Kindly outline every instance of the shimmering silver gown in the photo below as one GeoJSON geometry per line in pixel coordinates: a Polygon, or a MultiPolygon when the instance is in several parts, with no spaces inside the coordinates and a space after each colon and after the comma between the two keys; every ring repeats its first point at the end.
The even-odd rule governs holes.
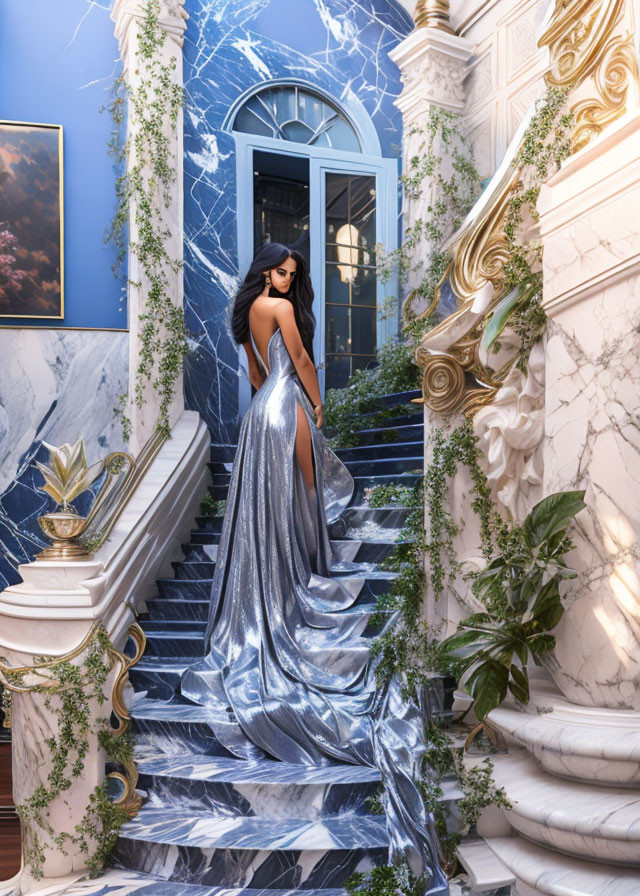
{"type": "Polygon", "coordinates": [[[245,759],[274,758],[287,762],[319,765],[337,761],[379,767],[383,779],[391,862],[406,859],[415,874],[424,874],[427,885],[440,882],[433,828],[415,785],[424,752],[424,718],[416,705],[401,700],[399,683],[394,681],[382,694],[377,689],[367,641],[361,634],[368,618],[352,611],[365,579],[365,565],[335,559],[326,526],[338,518],[351,500],[354,484],[351,474],[325,441],[279,330],[268,341],[268,371],[251,336],[256,356],[268,375],[242,420],[216,561],[206,638],[209,654],[184,672],[180,689],[187,698],[210,709],[209,723],[217,739],[233,754],[245,759]],[[298,403],[303,407],[310,425],[317,488],[308,492],[295,453],[298,403]]]}

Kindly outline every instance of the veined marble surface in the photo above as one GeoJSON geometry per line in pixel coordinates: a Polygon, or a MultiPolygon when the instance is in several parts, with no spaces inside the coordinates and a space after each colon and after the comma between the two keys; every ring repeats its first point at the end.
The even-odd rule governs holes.
{"type": "Polygon", "coordinates": [[[546,438],[544,445],[544,493],[586,487],[587,510],[579,515],[573,536],[576,548],[567,558],[580,576],[567,587],[566,612],[557,629],[557,647],[549,667],[561,691],[575,703],[640,709],[640,419],[640,352],[637,332],[640,327],[640,278],[636,275],[592,294],[558,314],[550,321],[547,354],[546,438]]]}
{"type": "Polygon", "coordinates": [[[27,562],[48,543],[37,522],[37,517],[53,508],[53,500],[35,487],[45,482],[32,461],[46,461],[49,452],[41,446],[42,440],[57,446],[84,436],[88,464],[123,446],[119,424],[115,420],[113,411],[120,393],[126,390],[128,361],[128,334],[124,332],[27,328],[0,330],[0,355],[5,361],[0,368],[0,590],[19,581],[16,569],[20,563],[27,562]]]}
{"type": "Polygon", "coordinates": [[[238,425],[238,354],[230,334],[227,309],[239,280],[236,223],[236,158],[234,136],[221,128],[230,108],[246,90],[261,83],[282,79],[300,79],[349,104],[353,102],[363,105],[377,131],[384,157],[400,155],[402,119],[393,102],[401,91],[399,71],[387,54],[413,27],[412,19],[400,6],[388,0],[367,0],[355,4],[347,0],[231,0],[214,4],[206,0],[187,0],[188,22],[184,46],[184,78],[186,94],[184,125],[185,245],[185,311],[193,350],[185,365],[185,407],[198,410],[210,428],[214,440],[232,441],[238,425]]]}

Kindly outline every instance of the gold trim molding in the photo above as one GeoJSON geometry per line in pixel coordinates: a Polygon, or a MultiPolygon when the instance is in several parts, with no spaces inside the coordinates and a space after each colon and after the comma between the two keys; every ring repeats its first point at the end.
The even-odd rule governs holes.
{"type": "MultiPolygon", "coordinates": [[[[509,369],[509,365],[498,371],[489,370],[479,359],[479,351],[483,322],[504,294],[503,266],[508,259],[505,221],[511,195],[517,189],[521,171],[512,165],[495,189],[495,194],[483,208],[481,200],[451,243],[452,261],[446,275],[460,306],[435,328],[428,332],[416,352],[416,360],[422,369],[423,402],[435,412],[444,415],[460,412],[471,415],[493,399],[509,369]],[[478,292],[490,282],[495,291],[480,319],[470,311],[478,292]],[[464,325],[463,317],[469,317],[468,327],[464,325]]],[[[630,86],[640,83],[633,32],[631,0],[557,0],[548,26],[539,41],[539,46],[549,48],[550,62],[545,78],[546,84],[576,92],[573,105],[572,151],[576,152],[626,111],[630,86]]],[[[436,289],[433,305],[417,317],[430,317],[440,301],[440,289],[436,289]]],[[[415,17],[424,16],[430,4],[426,1],[418,4],[415,17]]],[[[407,314],[411,295],[402,307],[407,314]]]]}
{"type": "Polygon", "coordinates": [[[449,0],[418,0],[414,15],[414,20],[417,28],[426,27],[434,28],[451,34],[455,34],[450,22],[450,4],[449,0]]]}

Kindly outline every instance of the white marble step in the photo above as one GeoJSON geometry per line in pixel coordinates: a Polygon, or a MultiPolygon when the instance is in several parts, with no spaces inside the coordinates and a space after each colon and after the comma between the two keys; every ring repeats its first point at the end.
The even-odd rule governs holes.
{"type": "Polygon", "coordinates": [[[514,875],[517,881],[517,896],[640,896],[640,869],[629,869],[572,858],[541,847],[522,838],[515,836],[503,838],[488,839],[487,843],[503,863],[514,875]]]}
{"type": "Polygon", "coordinates": [[[511,885],[515,880],[513,872],[508,869],[482,838],[464,840],[457,849],[457,856],[468,875],[473,894],[511,885]]]}
{"type": "Polygon", "coordinates": [[[640,870],[640,791],[624,788],[609,788],[560,778],[545,772],[527,751],[513,747],[507,755],[494,755],[494,778],[497,785],[504,788],[513,808],[504,811],[508,820],[519,833],[536,842],[568,854],[580,856],[591,860],[635,866],[640,870]]]}
{"type": "Polygon", "coordinates": [[[490,722],[530,751],[544,768],[557,775],[610,785],[640,786],[640,712],[626,710],[580,706],[569,702],[551,682],[536,681],[526,713],[505,703],[490,714],[490,722]]]}

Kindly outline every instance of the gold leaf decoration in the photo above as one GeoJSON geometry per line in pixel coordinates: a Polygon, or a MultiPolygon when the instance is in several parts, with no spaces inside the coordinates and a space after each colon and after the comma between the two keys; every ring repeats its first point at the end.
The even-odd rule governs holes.
{"type": "Polygon", "coordinates": [[[81,436],[74,445],[66,443],[58,447],[43,443],[50,453],[51,466],[36,462],[37,467],[45,478],[45,485],[40,488],[47,493],[59,504],[66,508],[69,502],[86,490],[104,470],[104,461],[100,461],[87,468],[84,446],[84,440],[81,436]]]}

